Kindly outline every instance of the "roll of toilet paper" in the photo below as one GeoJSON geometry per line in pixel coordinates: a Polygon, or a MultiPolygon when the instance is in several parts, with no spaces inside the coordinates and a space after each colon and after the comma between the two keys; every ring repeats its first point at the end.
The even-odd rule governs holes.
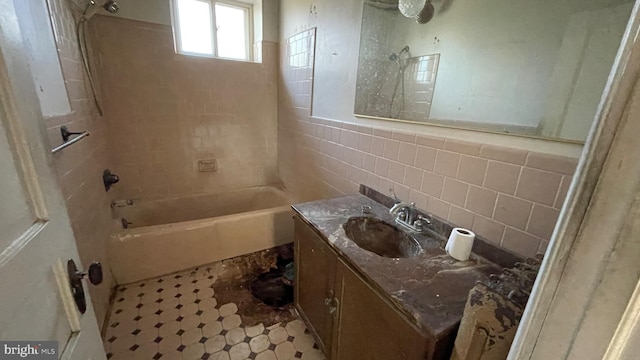
{"type": "Polygon", "coordinates": [[[475,234],[471,231],[466,229],[460,228],[454,228],[451,233],[447,242],[445,249],[448,255],[459,261],[465,261],[469,259],[475,237],[475,234]]]}

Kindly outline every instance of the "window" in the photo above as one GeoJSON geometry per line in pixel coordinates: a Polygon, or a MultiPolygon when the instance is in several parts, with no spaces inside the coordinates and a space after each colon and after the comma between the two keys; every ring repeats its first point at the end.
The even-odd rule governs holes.
{"type": "Polygon", "coordinates": [[[251,60],[252,38],[252,5],[232,1],[200,0],[172,0],[172,19],[177,53],[202,56],[208,56],[240,60],[251,60]]]}

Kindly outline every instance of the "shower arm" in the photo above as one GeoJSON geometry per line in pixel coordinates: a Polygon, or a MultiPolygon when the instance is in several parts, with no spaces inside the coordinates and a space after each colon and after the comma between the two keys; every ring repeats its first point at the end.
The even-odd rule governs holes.
{"type": "Polygon", "coordinates": [[[81,21],[90,19],[99,11],[100,7],[101,6],[97,6],[95,1],[93,0],[92,0],[88,2],[82,15],[82,19],[81,21]]]}

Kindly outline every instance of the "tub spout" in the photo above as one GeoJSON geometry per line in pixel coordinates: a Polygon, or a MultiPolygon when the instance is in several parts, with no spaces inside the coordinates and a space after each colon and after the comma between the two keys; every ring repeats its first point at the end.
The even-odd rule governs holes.
{"type": "Polygon", "coordinates": [[[134,204],[132,199],[126,199],[122,200],[115,200],[110,203],[111,208],[122,207],[130,206],[134,204]]]}

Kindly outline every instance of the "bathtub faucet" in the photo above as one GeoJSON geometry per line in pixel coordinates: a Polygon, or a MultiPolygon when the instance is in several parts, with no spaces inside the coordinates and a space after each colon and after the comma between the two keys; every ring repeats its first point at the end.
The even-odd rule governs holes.
{"type": "Polygon", "coordinates": [[[116,200],[112,201],[110,205],[112,209],[113,208],[120,207],[124,207],[129,206],[135,204],[132,202],[134,201],[129,199],[125,199],[123,200],[116,200]]]}

